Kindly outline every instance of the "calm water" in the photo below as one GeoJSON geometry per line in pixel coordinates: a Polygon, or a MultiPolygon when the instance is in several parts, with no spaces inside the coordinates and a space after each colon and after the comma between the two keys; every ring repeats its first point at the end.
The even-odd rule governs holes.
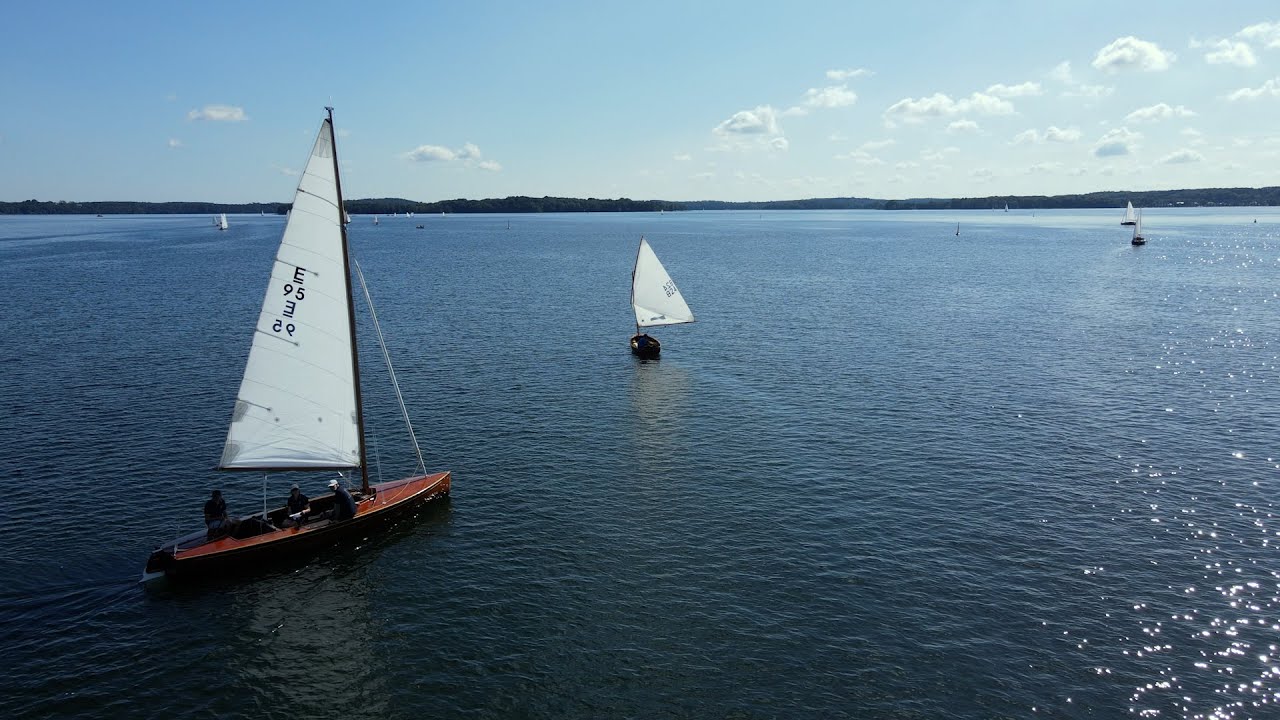
{"type": "MultiPolygon", "coordinates": [[[[152,546],[196,526],[209,489],[221,486],[235,512],[262,508],[264,477],[214,472],[282,218],[238,217],[221,233],[204,217],[0,218],[0,449],[8,495],[0,510],[0,630],[5,656],[0,717],[691,718],[1280,717],[1280,523],[1272,503],[1280,482],[1280,210],[1148,210],[1148,246],[1132,248],[1118,211],[967,213],[809,212],[437,217],[355,219],[350,236],[369,281],[429,469],[454,471],[454,496],[383,536],[251,580],[196,587],[140,586],[137,577],[152,546]],[[660,331],[663,360],[644,364],[629,356],[628,277],[640,234],[648,237],[700,320],[660,331]]],[[[414,467],[383,377],[370,372],[365,399],[385,479],[414,467]]],[[[274,505],[296,477],[280,474],[264,480],[274,505]]],[[[328,475],[299,479],[317,492],[328,475]]]]}

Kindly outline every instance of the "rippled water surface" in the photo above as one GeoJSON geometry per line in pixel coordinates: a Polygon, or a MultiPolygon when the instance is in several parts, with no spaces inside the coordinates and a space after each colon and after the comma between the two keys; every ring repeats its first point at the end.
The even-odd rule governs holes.
{"type": "MultiPolygon", "coordinates": [[[[144,558],[157,543],[197,526],[208,490],[221,486],[234,512],[279,503],[294,479],[317,492],[329,476],[218,474],[215,470],[282,218],[237,217],[220,233],[203,217],[0,217],[0,453],[9,490],[0,511],[0,626],[7,672],[0,676],[0,717],[705,718],[1280,717],[1280,525],[1273,502],[1280,479],[1280,211],[1147,209],[1148,245],[1132,248],[1118,211],[985,213],[779,212],[477,216],[357,219],[350,228],[429,467],[454,471],[454,495],[384,535],[246,580],[191,586],[138,584],[144,558]],[[640,234],[647,236],[699,318],[696,324],[660,329],[663,359],[641,363],[629,355],[628,279],[640,234]]],[[[384,480],[414,467],[384,375],[365,373],[369,421],[384,480]]],[[[363,367],[377,369],[376,348],[366,348],[363,367]]]]}

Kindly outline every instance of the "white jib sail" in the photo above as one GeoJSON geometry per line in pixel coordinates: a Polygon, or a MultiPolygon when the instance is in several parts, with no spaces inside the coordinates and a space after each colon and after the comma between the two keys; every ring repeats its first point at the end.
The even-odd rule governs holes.
{"type": "Polygon", "coordinates": [[[1126,211],[1122,223],[1125,224],[1133,224],[1135,221],[1135,209],[1130,201],[1127,205],[1126,211]]]}
{"type": "Polygon", "coordinates": [[[694,322],[694,316],[678,289],[644,238],[641,239],[633,274],[632,293],[632,303],[638,327],[650,327],[694,322]]]}
{"type": "Polygon", "coordinates": [[[341,228],[342,212],[338,205],[330,124],[326,119],[322,126],[300,181],[273,268],[227,436],[221,467],[231,469],[322,468],[359,466],[358,434],[347,295],[349,282],[345,272],[341,228]]]}

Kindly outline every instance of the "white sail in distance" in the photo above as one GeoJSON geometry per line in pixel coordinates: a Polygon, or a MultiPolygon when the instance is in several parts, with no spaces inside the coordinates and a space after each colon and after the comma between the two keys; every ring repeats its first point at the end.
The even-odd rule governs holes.
{"type": "Polygon", "coordinates": [[[360,457],[348,298],[349,281],[346,272],[331,124],[325,119],[300,180],[270,278],[228,432],[221,465],[225,469],[348,468],[359,466],[360,457]]]}
{"type": "Polygon", "coordinates": [[[633,275],[631,300],[638,327],[650,327],[694,322],[694,316],[675,284],[644,238],[641,239],[633,275]]]}
{"type": "Polygon", "coordinates": [[[1124,225],[1133,225],[1135,222],[1135,211],[1131,202],[1128,202],[1125,214],[1121,224],[1124,225]]]}

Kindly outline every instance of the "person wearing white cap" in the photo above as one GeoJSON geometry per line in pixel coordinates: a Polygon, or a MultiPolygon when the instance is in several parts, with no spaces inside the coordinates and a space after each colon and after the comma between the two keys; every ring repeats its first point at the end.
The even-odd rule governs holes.
{"type": "Polygon", "coordinates": [[[329,488],[334,492],[334,506],[330,516],[332,521],[336,522],[352,518],[356,513],[357,508],[354,499],[346,489],[340,486],[338,480],[334,479],[328,483],[329,488]]]}

